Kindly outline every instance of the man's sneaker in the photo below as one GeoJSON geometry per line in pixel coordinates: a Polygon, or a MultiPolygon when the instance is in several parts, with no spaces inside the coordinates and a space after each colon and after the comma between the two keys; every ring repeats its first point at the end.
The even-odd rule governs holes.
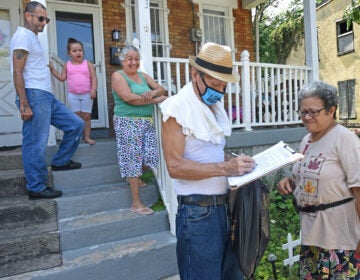
{"type": "Polygon", "coordinates": [[[33,200],[38,199],[47,199],[56,198],[62,196],[62,191],[58,190],[54,190],[48,187],[43,190],[39,192],[29,191],[28,192],[29,199],[33,200]]]}
{"type": "Polygon", "coordinates": [[[70,160],[69,164],[62,166],[51,165],[53,171],[60,171],[76,169],[81,168],[81,163],[70,160]]]}

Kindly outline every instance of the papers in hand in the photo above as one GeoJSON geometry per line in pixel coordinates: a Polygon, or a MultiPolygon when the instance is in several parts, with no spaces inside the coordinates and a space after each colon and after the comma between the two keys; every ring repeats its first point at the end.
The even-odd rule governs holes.
{"type": "Polygon", "coordinates": [[[274,145],[262,152],[256,154],[253,158],[257,164],[255,168],[251,173],[247,173],[241,176],[227,177],[231,189],[235,189],[253,181],[281,168],[293,163],[298,160],[301,160],[304,156],[301,154],[296,152],[287,144],[282,141],[274,145]]]}

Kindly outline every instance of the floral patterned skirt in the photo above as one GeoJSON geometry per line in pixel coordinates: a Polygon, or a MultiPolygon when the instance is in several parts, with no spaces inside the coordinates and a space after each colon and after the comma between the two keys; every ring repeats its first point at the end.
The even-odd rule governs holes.
{"type": "Polygon", "coordinates": [[[353,250],[329,250],[313,246],[308,246],[302,245],[300,253],[300,279],[305,280],[321,280],[325,279],[336,280],[360,280],[360,254],[353,250]]]}

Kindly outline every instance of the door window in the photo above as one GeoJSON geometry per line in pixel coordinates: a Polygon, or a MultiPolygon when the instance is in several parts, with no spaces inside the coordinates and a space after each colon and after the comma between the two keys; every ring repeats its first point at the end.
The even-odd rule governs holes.
{"type": "MultiPolygon", "coordinates": [[[[93,32],[94,28],[93,23],[93,18],[92,14],[73,13],[57,11],[55,12],[56,20],[56,32],[58,56],[61,60],[65,62],[69,60],[67,49],[67,42],[70,37],[74,38],[82,43],[84,48],[84,58],[88,60],[94,64],[95,63],[94,40],[94,36],[93,32]]],[[[92,119],[99,119],[98,106],[98,102],[97,97],[94,101],[92,111],[92,119]]]]}

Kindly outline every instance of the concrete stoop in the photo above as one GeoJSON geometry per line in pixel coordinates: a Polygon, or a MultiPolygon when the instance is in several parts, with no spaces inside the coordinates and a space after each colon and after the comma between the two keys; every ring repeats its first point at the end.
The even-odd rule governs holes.
{"type": "MultiPolygon", "coordinates": [[[[24,178],[14,160],[14,153],[6,156],[13,161],[0,170],[0,221],[1,225],[0,232],[0,277],[5,280],[35,279],[98,280],[110,279],[139,280],[165,279],[178,273],[175,254],[176,238],[170,234],[168,216],[165,210],[159,211],[149,216],[144,216],[131,212],[131,195],[129,185],[120,177],[116,157],[115,141],[98,141],[93,147],[82,143],[73,159],[82,163],[82,168],[77,170],[52,172],[51,179],[55,188],[64,191],[63,196],[54,200],[29,201],[24,199],[25,189],[20,187],[7,197],[8,190],[1,191],[4,181],[8,187],[10,182],[18,181],[8,188],[14,190],[14,186],[24,185],[24,178]],[[33,253],[21,265],[30,267],[29,272],[19,269],[20,263],[10,260],[16,256],[16,242],[19,238],[33,244],[49,245],[49,248],[34,248],[33,253]],[[52,261],[55,265],[41,267],[32,263],[46,263],[52,261]],[[24,213],[23,218],[16,214],[12,216],[16,222],[6,215],[13,213],[24,213]],[[36,223],[27,223],[27,216],[32,216],[36,223]],[[50,219],[48,213],[55,211],[57,215],[50,219]],[[12,237],[15,243],[11,246],[7,244],[12,237]],[[26,232],[23,236],[11,233],[26,232]],[[4,267],[9,272],[1,274],[4,267]],[[56,234],[60,239],[52,241],[56,234]],[[47,253],[43,257],[39,251],[47,253]],[[43,209],[53,209],[47,212],[43,209]],[[14,252],[9,254],[10,248],[14,252]],[[12,169],[6,166],[17,167],[12,169]]],[[[158,201],[159,195],[156,182],[150,182],[147,187],[140,190],[141,199],[148,207],[158,201]]],[[[47,155],[48,164],[56,149],[50,146],[47,155]]]]}
{"type": "Polygon", "coordinates": [[[0,226],[0,277],[3,277],[35,270],[50,268],[61,265],[60,237],[58,232],[57,211],[57,203],[53,200],[47,200],[29,201],[26,193],[24,173],[22,169],[21,154],[21,149],[14,151],[0,152],[0,226]]]}

